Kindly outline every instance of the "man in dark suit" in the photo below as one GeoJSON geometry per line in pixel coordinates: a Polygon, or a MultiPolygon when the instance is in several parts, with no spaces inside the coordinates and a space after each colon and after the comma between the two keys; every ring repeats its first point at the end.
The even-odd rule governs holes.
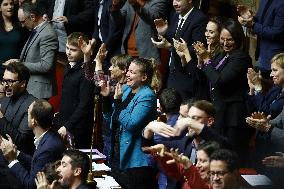
{"type": "Polygon", "coordinates": [[[4,87],[5,97],[0,100],[1,107],[0,114],[0,135],[4,136],[9,133],[14,142],[18,147],[18,149],[28,154],[32,154],[34,150],[33,143],[33,138],[34,136],[31,129],[28,126],[28,108],[32,102],[36,99],[33,95],[29,94],[26,90],[30,75],[29,70],[21,63],[12,63],[7,66],[3,76],[2,83],[4,87]]]}
{"type": "MultiPolygon", "coordinates": [[[[43,20],[42,11],[40,7],[35,4],[29,3],[25,3],[18,9],[18,19],[22,26],[32,31],[22,51],[20,57],[20,61],[31,71],[31,76],[27,87],[27,91],[31,94],[38,98],[43,98],[47,99],[56,94],[55,68],[55,64],[56,54],[58,46],[58,42],[56,34],[54,30],[49,23],[43,20]]],[[[11,59],[6,62],[6,64],[15,61],[15,59],[11,59]]]]}
{"type": "Polygon", "coordinates": [[[96,1],[90,0],[41,0],[37,1],[37,2],[45,11],[49,19],[56,22],[63,22],[68,36],[71,33],[76,32],[80,32],[84,33],[89,36],[91,36],[93,32],[94,20],[94,2],[96,1]],[[61,15],[54,15],[56,11],[56,8],[60,8],[61,15]]]}
{"type": "Polygon", "coordinates": [[[110,59],[114,56],[120,53],[121,49],[121,40],[122,30],[115,30],[113,25],[110,19],[109,7],[111,6],[112,2],[112,0],[97,0],[95,6],[95,11],[94,23],[95,21],[94,32],[92,36],[92,37],[95,41],[96,46],[95,51],[96,52],[102,43],[104,43],[108,52],[103,64],[103,69],[105,73],[107,73],[110,66],[110,59]]]}
{"type": "Polygon", "coordinates": [[[259,4],[259,8],[255,16],[252,15],[250,10],[246,7],[242,5],[238,5],[238,11],[240,16],[238,17],[239,21],[242,25],[246,26],[252,29],[257,36],[256,59],[258,62],[257,66],[259,70],[263,73],[264,77],[269,78],[269,74],[271,70],[270,66],[271,66],[270,62],[273,56],[279,53],[284,51],[284,0],[260,0],[259,4]]]}
{"type": "MultiPolygon", "coordinates": [[[[18,149],[26,153],[33,154],[34,148],[32,141],[34,136],[31,129],[28,126],[28,107],[36,98],[30,94],[26,90],[27,84],[30,76],[29,71],[23,64],[19,63],[14,63],[7,66],[5,72],[3,79],[1,83],[3,85],[3,89],[5,97],[0,99],[1,108],[0,113],[0,135],[4,136],[7,134],[9,134],[15,142],[18,147],[18,149]]],[[[16,180],[11,174],[7,166],[6,160],[0,151],[0,188],[12,189],[13,188],[20,188],[19,184],[16,180]]]]}
{"type": "MultiPolygon", "coordinates": [[[[193,50],[192,44],[197,41],[202,41],[205,45],[205,33],[206,25],[208,20],[206,16],[199,10],[193,7],[193,0],[173,0],[173,6],[176,11],[172,15],[170,18],[169,25],[165,21],[160,25],[155,24],[159,34],[164,35],[169,45],[163,44],[159,47],[163,47],[169,48],[171,54],[169,64],[169,74],[167,84],[167,88],[175,88],[180,94],[184,100],[193,97],[197,96],[198,91],[196,90],[199,86],[198,81],[198,75],[199,71],[196,66],[197,65],[197,61],[194,49],[193,50]],[[181,38],[187,43],[192,60],[186,64],[182,64],[180,58],[173,47],[173,42],[172,38],[179,40],[181,38]]],[[[162,42],[157,42],[153,41],[153,43],[157,45],[162,42]]]]}
{"type": "Polygon", "coordinates": [[[67,189],[87,189],[89,188],[86,184],[88,173],[90,169],[90,160],[87,154],[77,150],[66,150],[68,151],[64,152],[63,157],[61,161],[61,165],[58,167],[56,171],[57,171],[59,175],[59,179],[58,181],[61,185],[62,186],[67,189]]]}
{"type": "Polygon", "coordinates": [[[0,143],[0,148],[9,164],[8,166],[15,177],[21,182],[22,188],[31,189],[36,188],[35,182],[35,178],[38,171],[42,169],[46,163],[53,162],[59,159],[64,151],[65,147],[60,137],[55,133],[50,130],[51,128],[54,112],[52,107],[47,101],[43,100],[36,100],[29,106],[28,113],[28,118],[29,126],[33,131],[35,138],[34,142],[36,149],[32,157],[22,152],[17,153],[16,147],[13,143],[11,138],[8,135],[8,141],[1,136],[0,143]]]}

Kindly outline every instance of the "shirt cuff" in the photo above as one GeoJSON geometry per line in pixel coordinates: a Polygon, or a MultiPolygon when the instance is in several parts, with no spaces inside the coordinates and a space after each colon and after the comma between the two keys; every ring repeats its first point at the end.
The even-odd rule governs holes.
{"type": "Polygon", "coordinates": [[[11,161],[8,165],[9,168],[12,168],[15,164],[19,162],[18,160],[15,160],[11,161]]]}

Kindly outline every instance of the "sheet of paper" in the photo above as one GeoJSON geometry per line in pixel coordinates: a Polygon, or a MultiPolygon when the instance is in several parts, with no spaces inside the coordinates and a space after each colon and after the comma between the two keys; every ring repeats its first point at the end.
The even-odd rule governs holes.
{"type": "Polygon", "coordinates": [[[111,171],[111,168],[104,164],[105,163],[100,163],[98,164],[94,162],[92,164],[92,170],[95,171],[111,171]]]}
{"type": "Polygon", "coordinates": [[[117,183],[113,177],[109,176],[103,175],[103,178],[94,178],[94,179],[97,183],[97,188],[100,189],[107,189],[120,188],[119,184],[117,183]]]}
{"type": "Polygon", "coordinates": [[[259,175],[240,175],[252,186],[263,186],[272,185],[272,182],[267,176],[258,174],[259,175]]]}

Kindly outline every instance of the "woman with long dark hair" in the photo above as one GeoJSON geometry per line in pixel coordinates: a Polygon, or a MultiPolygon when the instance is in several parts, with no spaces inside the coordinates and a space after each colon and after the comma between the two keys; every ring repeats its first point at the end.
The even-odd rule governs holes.
{"type": "Polygon", "coordinates": [[[0,64],[1,68],[0,73],[0,77],[2,77],[4,70],[2,64],[6,61],[10,59],[15,59],[19,58],[22,48],[23,47],[26,40],[27,32],[22,28],[18,22],[17,16],[17,12],[16,7],[13,0],[0,0],[0,5],[1,5],[0,9],[1,13],[0,20],[0,64]]]}

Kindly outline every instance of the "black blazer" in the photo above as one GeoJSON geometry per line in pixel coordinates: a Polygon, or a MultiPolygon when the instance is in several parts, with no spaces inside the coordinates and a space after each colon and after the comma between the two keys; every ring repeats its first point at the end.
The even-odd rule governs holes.
{"type": "Polygon", "coordinates": [[[85,78],[84,72],[81,67],[83,63],[77,63],[72,69],[69,64],[65,66],[64,72],[64,76],[62,86],[62,96],[61,101],[59,107],[59,112],[57,121],[56,125],[65,126],[67,130],[73,134],[75,138],[75,143],[76,147],[84,148],[88,146],[79,146],[82,145],[89,144],[93,125],[93,116],[94,118],[93,107],[93,84],[85,78]]]}
{"type": "MultiPolygon", "coordinates": [[[[69,34],[73,32],[82,32],[90,36],[92,35],[94,22],[94,1],[92,0],[66,0],[65,3],[64,11],[63,15],[67,17],[68,21],[68,22],[65,26],[67,34],[69,34]]],[[[52,18],[54,9],[55,1],[56,0],[39,0],[38,3],[44,8],[46,13],[50,19],[52,18]]]]}
{"type": "Polygon", "coordinates": [[[0,99],[1,109],[2,114],[3,112],[4,117],[0,119],[0,133],[3,137],[4,135],[9,134],[10,135],[13,141],[18,148],[18,150],[22,151],[26,153],[31,154],[33,153],[34,149],[33,139],[34,135],[32,131],[28,126],[28,108],[33,101],[37,99],[32,95],[27,92],[22,93],[19,97],[12,100],[13,99],[8,97],[4,97],[0,99]],[[14,107],[11,111],[7,112],[7,109],[11,104],[13,100],[14,107]]]}
{"type": "Polygon", "coordinates": [[[247,110],[246,103],[248,87],[246,74],[249,67],[252,67],[251,59],[248,54],[247,54],[241,50],[234,50],[228,57],[222,65],[216,70],[215,68],[223,57],[226,56],[222,53],[217,54],[213,59],[212,63],[204,67],[203,70],[208,79],[211,84],[213,90],[211,90],[211,97],[214,105],[216,109],[216,127],[236,127],[245,125],[245,118],[247,115],[247,110]]]}

